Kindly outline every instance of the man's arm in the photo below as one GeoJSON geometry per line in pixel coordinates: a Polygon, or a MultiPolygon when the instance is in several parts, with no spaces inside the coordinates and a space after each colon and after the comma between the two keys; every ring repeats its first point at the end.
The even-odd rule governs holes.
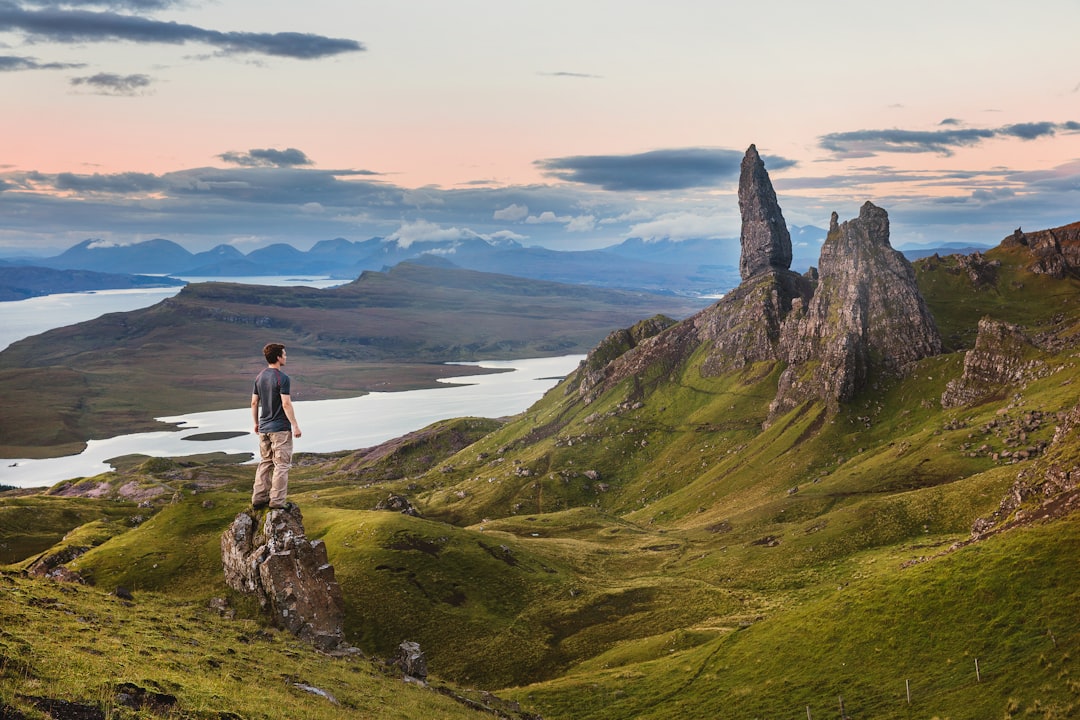
{"type": "Polygon", "coordinates": [[[291,400],[291,396],[282,393],[281,398],[282,408],[292,427],[292,433],[294,437],[300,437],[302,434],[298,423],[296,419],[294,409],[291,400]]]}
{"type": "Polygon", "coordinates": [[[251,405],[252,415],[254,426],[254,431],[257,435],[259,431],[259,421],[258,417],[259,409],[259,396],[256,394],[252,394],[251,405]]]}

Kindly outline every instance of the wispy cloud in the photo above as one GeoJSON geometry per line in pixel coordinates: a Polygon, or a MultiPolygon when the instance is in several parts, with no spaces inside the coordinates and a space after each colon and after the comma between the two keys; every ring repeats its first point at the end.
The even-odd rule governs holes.
{"type": "Polygon", "coordinates": [[[288,148],[284,150],[278,150],[277,149],[252,149],[245,152],[239,152],[231,151],[220,154],[218,157],[228,163],[248,167],[287,167],[308,166],[313,164],[312,160],[301,150],[294,148],[288,148]]]}
{"type": "Polygon", "coordinates": [[[79,63],[40,62],[35,58],[31,57],[9,56],[0,56],[0,72],[26,71],[33,70],[50,70],[77,69],[85,67],[85,64],[79,63]]]}
{"type": "Polygon", "coordinates": [[[973,146],[993,138],[1015,138],[1027,140],[1080,131],[1080,123],[1073,121],[1058,123],[1045,121],[1012,124],[994,128],[973,128],[951,127],[960,123],[954,119],[948,118],[940,124],[950,126],[946,129],[924,131],[896,129],[848,131],[827,134],[819,138],[819,146],[837,156],[845,158],[871,157],[884,153],[937,153],[948,156],[957,148],[973,146]]]}
{"type": "MultiPolygon", "coordinates": [[[[190,42],[206,44],[217,48],[224,54],[252,53],[301,59],[312,59],[365,50],[364,46],[355,40],[292,32],[266,33],[240,32],[223,32],[175,22],[160,21],[145,17],[106,11],[91,11],[50,4],[40,9],[29,9],[9,0],[2,0],[0,4],[0,31],[22,32],[34,41],[46,40],[61,43],[107,42],[120,40],[141,43],[183,44],[190,42]]],[[[124,7],[165,7],[164,3],[149,5],[129,0],[119,4],[124,7]]]]}
{"type": "Polygon", "coordinates": [[[114,9],[124,9],[140,11],[165,9],[175,7],[181,7],[192,4],[187,0],[24,0],[23,4],[37,7],[60,8],[85,7],[90,6],[114,9]]]}
{"type": "Polygon", "coordinates": [[[603,76],[587,73],[560,71],[555,72],[540,72],[539,75],[550,77],[559,77],[583,79],[602,79],[603,76]]]}
{"type": "MultiPolygon", "coordinates": [[[[676,190],[720,185],[737,179],[744,153],[736,150],[699,148],[661,150],[629,155],[574,156],[536,161],[536,165],[547,175],[568,181],[598,186],[612,191],[651,191],[676,190]]],[[[795,161],[774,157],[767,160],[767,165],[772,172],[793,166],[795,161]]]]}
{"type": "Polygon", "coordinates": [[[152,85],[152,79],[144,74],[121,75],[110,73],[98,73],[92,76],[71,78],[69,81],[71,85],[78,87],[83,86],[88,87],[96,94],[124,96],[131,96],[140,94],[152,85]]]}

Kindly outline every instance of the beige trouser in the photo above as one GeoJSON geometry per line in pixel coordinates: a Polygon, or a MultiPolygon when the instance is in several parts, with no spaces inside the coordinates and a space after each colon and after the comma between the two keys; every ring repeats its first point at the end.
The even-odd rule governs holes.
{"type": "Polygon", "coordinates": [[[268,503],[273,507],[281,507],[285,505],[288,486],[288,475],[291,465],[293,446],[293,438],[291,430],[259,434],[260,461],[257,467],[252,498],[252,504],[268,503]]]}

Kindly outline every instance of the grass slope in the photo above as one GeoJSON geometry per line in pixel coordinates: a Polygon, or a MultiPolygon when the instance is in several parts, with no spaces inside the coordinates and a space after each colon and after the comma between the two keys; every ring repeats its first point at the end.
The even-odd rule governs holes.
{"type": "MultiPolygon", "coordinates": [[[[1080,457],[1077,435],[1057,430],[1080,399],[1075,282],[1026,274],[1021,255],[1000,252],[995,285],[977,285],[950,260],[918,270],[928,301],[957,348],[974,342],[973,324],[984,316],[1023,323],[1040,347],[1026,351],[1032,372],[972,406],[943,409],[940,394],[964,369],[960,350],[919,362],[903,379],[879,378],[836,414],[809,402],[763,428],[781,366],[765,362],[719,377],[701,377],[702,350],[678,367],[648,368],[590,403],[580,401],[575,378],[568,378],[527,412],[502,425],[467,419],[440,424],[385,447],[352,454],[304,457],[295,469],[291,497],[302,508],[309,536],[324,539],[346,597],[346,635],[367,652],[386,656],[404,639],[419,641],[441,679],[508,695],[547,718],[825,717],[844,709],[850,717],[1070,717],[1076,712],[1080,687],[1070,676],[1080,634],[1075,619],[1080,518],[1074,514],[1022,526],[966,546],[974,520],[991,516],[1020,476],[1035,482],[1050,469],[1073,472],[1080,457]],[[423,512],[420,518],[373,509],[391,493],[404,494],[423,512]]],[[[162,487],[152,518],[105,540],[71,564],[106,590],[119,584],[196,608],[224,590],[217,545],[220,534],[247,501],[251,470],[204,464],[168,466],[131,461],[120,474],[87,481],[89,487],[162,487]]],[[[248,619],[257,616],[237,598],[248,619]]]]}

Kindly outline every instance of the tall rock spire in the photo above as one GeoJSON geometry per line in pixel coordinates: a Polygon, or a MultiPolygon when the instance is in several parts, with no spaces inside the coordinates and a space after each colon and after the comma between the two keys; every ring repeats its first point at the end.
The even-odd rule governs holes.
{"type": "Polygon", "coordinates": [[[789,233],[768,174],[755,146],[751,143],[742,161],[738,197],[742,220],[741,241],[740,274],[744,280],[768,269],[789,269],[792,261],[792,247],[789,233]]]}

